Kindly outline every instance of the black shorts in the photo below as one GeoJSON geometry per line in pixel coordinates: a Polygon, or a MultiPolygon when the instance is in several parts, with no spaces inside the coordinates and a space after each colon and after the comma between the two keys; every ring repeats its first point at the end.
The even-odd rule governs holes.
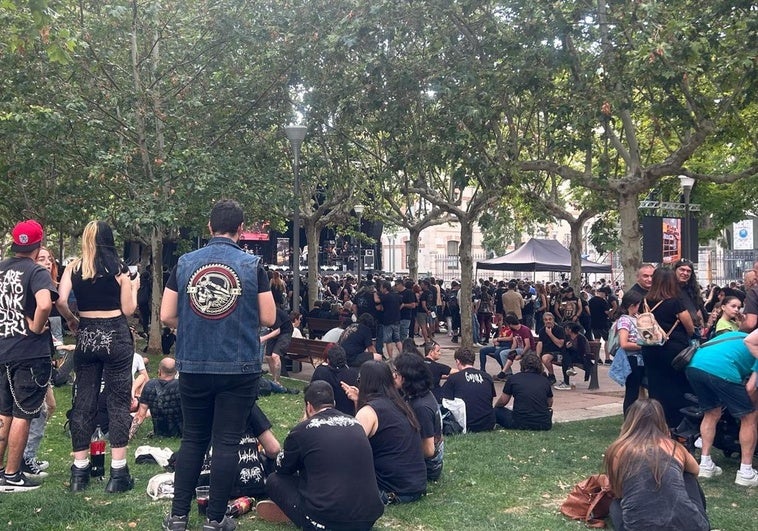
{"type": "Polygon", "coordinates": [[[49,357],[4,363],[0,368],[4,372],[0,376],[0,415],[4,416],[30,420],[39,416],[52,373],[52,365],[49,357]]]}

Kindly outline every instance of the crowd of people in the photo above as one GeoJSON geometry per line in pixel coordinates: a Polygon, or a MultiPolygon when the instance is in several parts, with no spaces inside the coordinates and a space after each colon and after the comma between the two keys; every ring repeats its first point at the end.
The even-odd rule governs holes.
{"type": "Polygon", "coordinates": [[[322,276],[317,305],[304,309],[305,291],[293,297],[291,279],[264,268],[258,257],[241,251],[237,244],[244,222],[240,205],[223,199],[211,211],[209,225],[212,236],[205,247],[182,256],[166,279],[160,311],[166,346],[156,377],[148,381],[128,322],[141,305],[140,278],[119,260],[112,230],[104,221],[89,222],[81,238],[81,257],[69,262],[59,279],[53,254],[42,246],[44,230],[35,220],[22,221],[12,230],[14,256],[0,262],[0,309],[5,317],[0,342],[0,356],[8,374],[0,384],[0,492],[18,492],[38,488],[47,463],[35,459],[45,420],[56,407],[49,383],[54,373],[51,353],[64,346],[61,320],[75,336],[73,402],[69,415],[73,458],[69,488],[73,493],[90,489],[89,443],[104,413],[111,450],[107,493],[125,492],[135,485],[127,464],[126,445],[149,416],[157,436],[182,437],[176,460],[173,502],[162,529],[187,530],[191,502],[212,440],[210,500],[202,530],[235,530],[236,522],[225,512],[239,469],[238,445],[248,437],[250,417],[258,419],[256,433],[266,449],[266,499],[258,503],[259,517],[308,529],[370,529],[388,504],[415,502],[444,472],[445,433],[490,431],[496,429],[551,430],[554,390],[572,392],[571,378],[581,369],[586,381],[602,362],[619,374],[625,389],[622,435],[606,452],[606,468],[618,499],[611,512],[616,529],[654,525],[707,530],[704,496],[697,482],[723,473],[711,457],[718,421],[724,413],[739,419],[741,460],[735,484],[758,487],[758,474],[751,464],[756,446],[758,355],[758,267],[745,275],[744,284],[699,289],[691,262],[682,259],[669,267],[644,264],[637,270],[637,282],[628,289],[599,282],[576,291],[566,283],[481,279],[473,287],[471,301],[461,301],[460,282],[429,278],[322,276]],[[305,415],[280,446],[256,400],[264,388],[283,393],[288,347],[308,329],[308,319],[329,319],[340,323],[324,335],[324,357],[303,394],[305,415]],[[681,422],[693,391],[703,410],[700,464],[669,435],[681,422]],[[439,334],[448,334],[452,343],[461,342],[461,304],[471,304],[474,347],[456,348],[453,367],[440,362],[439,334]],[[642,341],[636,325],[639,314],[652,315],[666,337],[657,345],[642,341]],[[677,370],[670,363],[680,351],[702,341],[685,371],[677,370]],[[658,493],[655,524],[643,510],[652,491],[658,493]],[[686,522],[667,510],[673,502],[689,508],[686,522]],[[600,358],[592,352],[591,341],[603,342],[600,358]],[[497,373],[486,371],[489,357],[496,361],[497,373]],[[329,457],[340,455],[343,466],[333,466],[329,457]],[[503,381],[502,393],[496,393],[495,381],[503,381]],[[262,380],[264,361],[271,377],[262,380]]]}

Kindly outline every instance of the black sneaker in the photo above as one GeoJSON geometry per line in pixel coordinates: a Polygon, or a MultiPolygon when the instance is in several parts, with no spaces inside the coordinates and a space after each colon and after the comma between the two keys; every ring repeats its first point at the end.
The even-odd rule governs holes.
{"type": "Polygon", "coordinates": [[[554,374],[548,374],[548,376],[547,376],[550,383],[552,385],[556,383],[556,378],[554,374]]]}
{"type": "Polygon", "coordinates": [[[202,531],[235,531],[237,527],[237,524],[234,519],[228,516],[224,516],[221,522],[212,521],[207,518],[203,526],[202,531]]]}
{"type": "Polygon", "coordinates": [[[3,475],[3,481],[0,485],[0,492],[12,493],[13,492],[23,492],[36,489],[40,487],[42,484],[29,478],[26,475],[19,471],[14,476],[3,475]]]}
{"type": "Polygon", "coordinates": [[[24,459],[21,465],[21,471],[28,476],[34,477],[42,479],[48,476],[48,473],[42,470],[38,465],[36,459],[32,458],[24,458],[24,459]]]}
{"type": "Polygon", "coordinates": [[[496,381],[497,380],[500,381],[504,381],[506,378],[506,373],[502,371],[495,376],[496,381]]]}
{"type": "Polygon", "coordinates": [[[162,531],[185,531],[187,528],[188,519],[187,515],[181,516],[173,516],[169,514],[164,518],[162,525],[162,531]]]}

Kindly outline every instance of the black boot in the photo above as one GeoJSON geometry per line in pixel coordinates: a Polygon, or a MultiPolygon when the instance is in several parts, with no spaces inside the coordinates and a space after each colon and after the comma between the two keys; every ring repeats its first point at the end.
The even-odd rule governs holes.
{"type": "Polygon", "coordinates": [[[89,486],[91,471],[91,465],[88,464],[86,468],[79,468],[74,465],[71,466],[71,473],[70,486],[69,488],[71,492],[78,492],[83,491],[89,486]]]}
{"type": "Polygon", "coordinates": [[[128,466],[116,469],[110,467],[110,478],[104,490],[109,493],[125,492],[133,489],[134,485],[134,481],[129,472],[128,466]]]}

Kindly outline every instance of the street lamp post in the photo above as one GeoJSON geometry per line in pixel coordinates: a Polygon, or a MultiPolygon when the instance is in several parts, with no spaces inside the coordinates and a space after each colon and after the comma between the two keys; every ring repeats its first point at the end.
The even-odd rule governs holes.
{"type": "Polygon", "coordinates": [[[359,203],[359,204],[354,205],[354,210],[358,218],[358,227],[359,231],[358,240],[358,265],[357,270],[358,282],[360,286],[362,274],[362,254],[360,232],[361,234],[361,228],[362,215],[364,211],[365,206],[359,203]]]}
{"type": "Polygon", "coordinates": [[[690,196],[695,180],[694,178],[684,175],[679,175],[678,177],[684,194],[685,206],[685,210],[684,225],[682,233],[683,239],[684,249],[682,253],[682,258],[692,259],[689,255],[691,250],[691,232],[690,209],[690,196]]]}
{"type": "Polygon", "coordinates": [[[294,158],[293,166],[294,180],[294,190],[295,202],[293,214],[293,248],[294,252],[293,261],[294,266],[293,283],[292,311],[300,311],[300,204],[300,190],[299,167],[300,150],[306,134],[306,127],[301,125],[289,125],[284,127],[285,133],[292,147],[294,158]]]}

